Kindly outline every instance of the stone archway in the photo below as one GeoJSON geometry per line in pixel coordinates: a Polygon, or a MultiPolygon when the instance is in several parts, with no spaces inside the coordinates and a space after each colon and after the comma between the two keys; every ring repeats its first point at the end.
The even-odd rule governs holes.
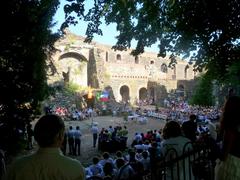
{"type": "Polygon", "coordinates": [[[82,86],[88,86],[87,60],[84,56],[78,53],[74,52],[68,52],[63,54],[59,57],[58,66],[59,73],[61,73],[64,81],[67,82],[68,82],[82,86]]]}
{"type": "Polygon", "coordinates": [[[153,104],[155,101],[155,91],[154,87],[150,87],[149,90],[149,98],[148,96],[150,104],[153,104]]]}
{"type": "Polygon", "coordinates": [[[147,89],[143,87],[144,88],[140,88],[139,93],[139,100],[146,100],[147,98],[147,89]]]}
{"type": "Polygon", "coordinates": [[[178,85],[178,86],[176,90],[176,93],[178,97],[184,97],[185,92],[184,94],[185,90],[184,86],[185,85],[182,84],[178,85]]]}
{"type": "Polygon", "coordinates": [[[178,85],[178,90],[184,91],[184,86],[185,85],[182,84],[178,85]]]}
{"type": "Polygon", "coordinates": [[[125,85],[121,86],[120,90],[120,94],[122,98],[122,102],[129,102],[130,100],[130,92],[129,94],[130,90],[129,92],[129,87],[125,85]]]}

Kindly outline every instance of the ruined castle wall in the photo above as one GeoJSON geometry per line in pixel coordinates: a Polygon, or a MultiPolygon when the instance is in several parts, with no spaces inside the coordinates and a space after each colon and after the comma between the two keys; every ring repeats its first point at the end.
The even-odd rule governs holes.
{"type": "MultiPolygon", "coordinates": [[[[129,88],[130,101],[132,102],[137,98],[139,98],[139,90],[143,87],[147,89],[153,88],[155,93],[154,97],[156,101],[162,101],[171,90],[177,89],[181,81],[182,82],[193,80],[196,75],[193,71],[193,66],[178,58],[175,66],[175,70],[168,67],[170,61],[168,57],[164,58],[157,57],[157,53],[146,52],[136,57],[130,55],[131,50],[123,51],[115,51],[109,46],[93,42],[89,44],[84,43],[84,38],[73,34],[69,34],[56,43],[56,47],[58,50],[53,57],[53,63],[52,65],[55,69],[56,73],[49,76],[49,83],[53,83],[57,81],[62,82],[63,80],[62,73],[67,71],[70,66],[70,74],[73,81],[82,85],[91,86],[95,88],[103,89],[108,86],[112,87],[114,95],[117,101],[121,101],[122,98],[120,92],[120,88],[125,85],[129,88]],[[61,57],[65,57],[62,60],[61,57]]],[[[192,84],[182,83],[186,86],[190,88],[192,84]]]]}

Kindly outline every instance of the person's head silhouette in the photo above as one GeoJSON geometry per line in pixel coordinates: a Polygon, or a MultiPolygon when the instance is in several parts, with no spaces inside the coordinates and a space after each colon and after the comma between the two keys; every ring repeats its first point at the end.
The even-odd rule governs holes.
{"type": "Polygon", "coordinates": [[[64,134],[65,126],[63,121],[59,116],[55,115],[43,115],[36,124],[34,130],[34,137],[40,147],[61,147],[61,145],[64,139],[64,134]]]}

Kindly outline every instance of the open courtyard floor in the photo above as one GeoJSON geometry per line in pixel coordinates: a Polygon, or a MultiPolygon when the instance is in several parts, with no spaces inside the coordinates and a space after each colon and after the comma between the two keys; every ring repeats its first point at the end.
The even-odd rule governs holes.
{"type": "MultiPolygon", "coordinates": [[[[81,144],[81,155],[79,156],[70,156],[79,160],[85,166],[92,162],[91,161],[93,156],[101,156],[102,152],[97,149],[98,148],[93,148],[93,140],[92,135],[90,130],[92,122],[97,122],[100,131],[103,128],[107,128],[111,125],[112,127],[117,126],[122,126],[126,125],[128,129],[128,139],[127,143],[129,148],[134,138],[134,134],[137,132],[141,132],[145,133],[149,130],[162,129],[165,123],[165,121],[157,119],[152,118],[148,118],[148,122],[145,124],[140,124],[139,122],[135,121],[125,122],[122,117],[103,116],[99,116],[92,119],[91,119],[80,121],[65,121],[67,131],[69,128],[69,126],[71,126],[75,129],[76,126],[79,126],[82,133],[81,144]]],[[[68,149],[67,152],[68,154],[68,149]]]]}

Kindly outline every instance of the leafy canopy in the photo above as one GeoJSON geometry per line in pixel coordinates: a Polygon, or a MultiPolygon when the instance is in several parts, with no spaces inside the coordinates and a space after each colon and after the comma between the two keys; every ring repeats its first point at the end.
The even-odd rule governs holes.
{"type": "Polygon", "coordinates": [[[1,88],[0,107],[0,147],[10,151],[17,151],[19,147],[16,147],[21,137],[22,139],[25,126],[31,119],[36,110],[39,103],[46,95],[47,90],[46,77],[46,58],[53,49],[53,44],[59,35],[55,34],[52,34],[50,28],[52,25],[52,18],[56,11],[59,3],[58,0],[43,0],[39,1],[35,0],[9,0],[1,2],[0,11],[1,22],[0,47],[0,84],[1,88]]]}
{"type": "Polygon", "coordinates": [[[144,47],[148,47],[155,43],[159,44],[159,56],[165,57],[167,52],[172,52],[170,59],[174,62],[176,56],[182,55],[190,58],[190,61],[194,61],[196,70],[200,70],[204,69],[211,72],[213,78],[224,80],[224,76],[228,71],[232,64],[240,60],[239,46],[240,36],[240,5],[237,0],[230,0],[226,1],[220,0],[198,0],[194,1],[190,0],[103,0],[94,0],[94,6],[85,13],[85,5],[86,1],[82,0],[67,0],[68,2],[64,8],[66,15],[66,20],[62,27],[63,29],[70,24],[76,24],[79,18],[89,22],[86,34],[87,36],[86,41],[91,41],[95,33],[102,36],[102,32],[99,27],[104,19],[106,24],[117,23],[117,30],[119,33],[116,45],[112,48],[120,50],[124,50],[131,47],[131,40],[135,39],[137,43],[136,49],[132,51],[133,56],[144,52],[144,47]],[[197,50],[197,53],[190,53],[197,50]]]}
{"type": "Polygon", "coordinates": [[[211,77],[210,77],[207,72],[206,74],[204,74],[199,77],[198,78],[198,83],[194,90],[192,98],[190,100],[190,104],[197,105],[207,106],[211,106],[214,105],[214,98],[212,94],[213,90],[213,85],[211,77]]]}

